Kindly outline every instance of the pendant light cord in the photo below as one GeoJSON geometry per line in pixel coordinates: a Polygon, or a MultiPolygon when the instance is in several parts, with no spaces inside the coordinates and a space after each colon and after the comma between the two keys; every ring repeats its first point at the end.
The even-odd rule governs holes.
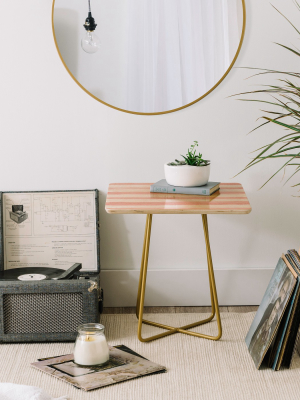
{"type": "Polygon", "coordinates": [[[90,0],[88,0],[89,13],[90,12],[91,12],[90,0]]]}

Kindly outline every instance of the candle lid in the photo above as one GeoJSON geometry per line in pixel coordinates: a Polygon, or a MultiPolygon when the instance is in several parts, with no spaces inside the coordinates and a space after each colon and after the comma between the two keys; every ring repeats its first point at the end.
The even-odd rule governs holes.
{"type": "Polygon", "coordinates": [[[91,335],[96,334],[103,333],[105,328],[102,324],[98,323],[86,323],[88,324],[83,324],[78,327],[77,329],[79,333],[82,333],[91,335]]]}

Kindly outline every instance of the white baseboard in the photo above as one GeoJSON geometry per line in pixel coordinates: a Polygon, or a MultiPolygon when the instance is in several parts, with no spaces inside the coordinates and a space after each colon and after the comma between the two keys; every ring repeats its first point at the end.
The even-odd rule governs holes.
{"type": "MultiPolygon", "coordinates": [[[[205,306],[210,305],[210,297],[208,275],[207,270],[148,270],[147,285],[145,300],[145,306],[205,306]]],[[[215,270],[215,276],[217,288],[219,304],[224,306],[235,305],[258,305],[261,301],[274,269],[236,269],[234,270],[215,270]]],[[[139,277],[139,271],[135,270],[101,270],[101,285],[104,291],[104,307],[128,307],[135,306],[139,277]]]]}

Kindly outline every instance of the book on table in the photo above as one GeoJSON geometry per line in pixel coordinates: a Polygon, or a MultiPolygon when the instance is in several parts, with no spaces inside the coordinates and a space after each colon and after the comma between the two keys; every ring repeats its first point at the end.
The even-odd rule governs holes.
{"type": "Polygon", "coordinates": [[[300,327],[300,256],[296,250],[288,250],[287,254],[283,254],[279,260],[270,281],[264,296],[253,321],[245,340],[257,370],[262,366],[268,366],[277,371],[282,368],[290,368],[296,353],[300,351],[299,345],[300,327]]]}
{"type": "Polygon", "coordinates": [[[170,193],[198,195],[201,195],[208,196],[214,193],[218,190],[219,190],[220,182],[209,182],[205,185],[202,186],[188,187],[175,186],[169,185],[165,179],[163,179],[155,183],[150,186],[150,192],[159,193],[170,193]]]}

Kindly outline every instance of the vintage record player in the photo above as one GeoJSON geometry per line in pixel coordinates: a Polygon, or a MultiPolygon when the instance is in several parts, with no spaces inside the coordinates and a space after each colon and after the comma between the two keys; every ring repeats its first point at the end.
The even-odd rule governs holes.
{"type": "Polygon", "coordinates": [[[97,190],[79,191],[19,192],[0,192],[0,342],[33,342],[72,341],[76,338],[78,326],[83,323],[98,322],[102,306],[102,291],[100,287],[99,207],[97,190]]]}
{"type": "Polygon", "coordinates": [[[17,223],[21,223],[27,219],[28,217],[28,215],[26,211],[23,211],[23,205],[12,205],[12,211],[9,212],[10,216],[11,219],[17,223]]]}

